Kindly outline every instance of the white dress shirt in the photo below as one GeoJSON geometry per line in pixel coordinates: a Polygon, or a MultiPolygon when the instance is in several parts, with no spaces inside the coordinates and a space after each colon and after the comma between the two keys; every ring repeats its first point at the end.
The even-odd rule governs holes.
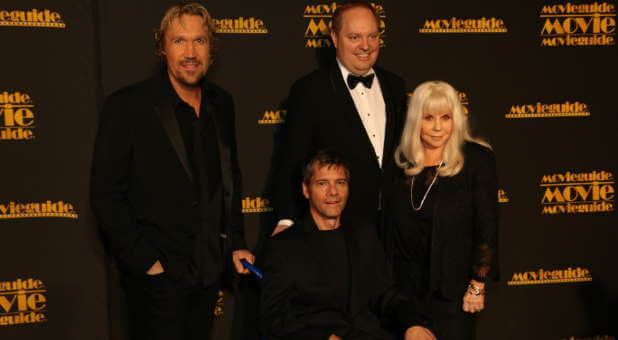
{"type": "MultiPolygon", "coordinates": [[[[354,89],[350,89],[347,85],[347,77],[351,72],[344,67],[337,58],[337,62],[341,71],[346,87],[349,91],[367,134],[372,145],[379,165],[382,166],[386,121],[385,103],[379,82],[376,75],[374,77],[371,88],[367,88],[360,82],[354,89]]],[[[362,76],[366,76],[375,73],[372,68],[370,71],[362,76]]]]}

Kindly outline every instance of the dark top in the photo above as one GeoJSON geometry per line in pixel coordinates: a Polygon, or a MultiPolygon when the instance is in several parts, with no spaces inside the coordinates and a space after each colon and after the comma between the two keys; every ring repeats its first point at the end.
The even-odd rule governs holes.
{"type": "MultiPolygon", "coordinates": [[[[392,258],[397,282],[417,294],[437,292],[447,299],[461,299],[470,280],[485,281],[490,277],[498,278],[498,271],[496,265],[498,215],[496,166],[494,154],[490,149],[473,142],[466,142],[462,147],[464,163],[460,172],[452,176],[438,177],[421,210],[413,213],[409,195],[410,179],[402,170],[387,187],[385,199],[385,211],[384,215],[386,234],[384,241],[388,255],[392,258]]],[[[415,182],[415,206],[419,207],[422,197],[417,196],[418,178],[415,182]]],[[[425,173],[425,179],[420,182],[426,185],[429,178],[425,173]]]]}
{"type": "Polygon", "coordinates": [[[348,285],[349,274],[348,267],[348,257],[347,250],[342,229],[338,228],[333,230],[317,232],[314,236],[320,248],[315,257],[315,261],[322,264],[326,275],[328,275],[333,279],[328,281],[329,286],[328,289],[331,293],[331,299],[333,306],[345,306],[344,309],[348,310],[348,294],[349,296],[348,285]]]}
{"type": "Polygon", "coordinates": [[[207,111],[207,106],[206,102],[207,96],[202,87],[202,92],[199,117],[195,112],[194,108],[182,100],[173,88],[168,78],[164,88],[171,98],[174,111],[182,136],[190,165],[195,175],[195,181],[196,197],[199,202],[201,197],[199,188],[202,183],[207,187],[208,193],[208,198],[212,198],[221,179],[219,163],[220,161],[218,152],[215,127],[211,116],[207,111]],[[202,161],[198,158],[198,154],[200,154],[207,169],[208,179],[202,178],[206,174],[203,174],[199,167],[202,161]]]}
{"type": "Polygon", "coordinates": [[[433,217],[433,209],[435,202],[435,193],[440,180],[436,176],[436,166],[424,168],[419,175],[414,176],[413,189],[414,206],[420,210],[413,210],[410,193],[412,186],[412,177],[399,177],[396,195],[396,205],[393,228],[393,242],[396,242],[398,251],[394,262],[396,264],[394,269],[396,276],[412,284],[405,286],[413,293],[418,296],[422,296],[426,294],[429,288],[429,275],[433,217]],[[435,177],[435,183],[431,184],[435,177]],[[427,195],[423,202],[426,193],[427,195]]]}

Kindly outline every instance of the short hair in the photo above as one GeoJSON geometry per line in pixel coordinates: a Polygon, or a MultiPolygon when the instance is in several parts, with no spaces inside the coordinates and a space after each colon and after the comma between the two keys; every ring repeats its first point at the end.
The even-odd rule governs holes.
{"type": "Polygon", "coordinates": [[[452,112],[453,118],[453,129],[451,135],[446,144],[443,153],[444,166],[438,169],[438,175],[443,176],[452,176],[456,174],[462,169],[464,161],[462,150],[463,142],[470,141],[491,148],[489,144],[480,138],[472,138],[467,118],[456,91],[452,86],[443,81],[428,81],[419,85],[413,92],[408,102],[407,116],[399,145],[395,152],[395,163],[410,176],[419,174],[424,169],[424,152],[421,137],[422,118],[425,113],[446,110],[452,112]]]}
{"type": "Polygon", "coordinates": [[[341,28],[342,17],[345,11],[355,8],[360,7],[368,9],[372,13],[376,20],[377,26],[380,27],[380,19],[379,15],[377,11],[368,1],[356,0],[349,0],[351,1],[346,1],[340,5],[337,6],[332,16],[331,31],[337,34],[341,28]]]}
{"type": "Polygon", "coordinates": [[[347,163],[343,157],[338,153],[332,150],[326,149],[321,149],[323,150],[318,150],[309,155],[305,161],[303,166],[302,173],[303,183],[309,185],[314,174],[314,165],[321,167],[327,166],[342,167],[349,182],[350,176],[349,167],[347,163]]]}
{"type": "Polygon", "coordinates": [[[207,29],[211,58],[216,50],[218,43],[215,35],[216,29],[214,21],[206,8],[202,5],[195,2],[191,3],[183,2],[182,3],[176,4],[167,9],[167,10],[164,14],[159,27],[154,29],[155,45],[155,53],[157,56],[161,56],[165,46],[165,35],[173,20],[181,18],[184,15],[192,15],[201,17],[204,22],[204,27],[207,29]]]}

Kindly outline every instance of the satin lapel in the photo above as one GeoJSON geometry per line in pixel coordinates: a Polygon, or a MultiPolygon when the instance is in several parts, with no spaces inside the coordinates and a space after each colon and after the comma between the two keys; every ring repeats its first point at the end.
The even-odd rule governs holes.
{"type": "Polygon", "coordinates": [[[157,113],[167,134],[179,160],[184,168],[190,180],[193,181],[194,176],[193,175],[188,158],[179,125],[175,116],[173,107],[168,96],[162,96],[162,99],[154,107],[155,112],[157,113]]]}
{"type": "Polygon", "coordinates": [[[216,137],[218,145],[221,168],[222,184],[224,204],[224,211],[228,213],[232,213],[232,201],[234,189],[233,186],[234,182],[232,176],[232,169],[231,152],[229,143],[226,143],[226,132],[231,134],[231,131],[225,131],[224,123],[226,118],[221,116],[226,113],[216,93],[206,84],[206,114],[210,115],[213,121],[216,133],[216,137]]]}
{"type": "Polygon", "coordinates": [[[335,61],[333,66],[331,66],[330,77],[332,88],[335,93],[335,98],[341,98],[335,103],[333,103],[335,107],[339,107],[339,110],[335,109],[333,112],[337,113],[337,111],[342,112],[345,119],[355,134],[358,141],[362,141],[371,159],[374,159],[376,167],[379,165],[377,160],[370,140],[347,86],[344,81],[338,65],[335,61]]]}
{"type": "Polygon", "coordinates": [[[361,276],[361,269],[359,259],[359,255],[361,251],[357,237],[352,225],[345,225],[346,221],[343,221],[343,228],[345,240],[347,248],[348,268],[349,273],[348,278],[349,295],[348,296],[350,315],[354,315],[361,307],[359,299],[361,290],[360,286],[363,279],[361,276]]]}
{"type": "Polygon", "coordinates": [[[397,131],[394,131],[396,124],[396,113],[398,108],[395,105],[395,98],[393,98],[393,94],[390,85],[386,82],[384,74],[380,71],[374,68],[376,75],[377,79],[379,82],[382,93],[385,106],[385,115],[386,121],[385,128],[384,147],[383,154],[388,155],[392,154],[391,150],[393,147],[394,139],[398,137],[396,135],[397,131]]]}

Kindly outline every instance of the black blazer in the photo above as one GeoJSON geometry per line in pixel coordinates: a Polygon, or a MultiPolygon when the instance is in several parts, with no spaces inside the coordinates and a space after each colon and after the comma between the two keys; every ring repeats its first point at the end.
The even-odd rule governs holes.
{"type": "MultiPolygon", "coordinates": [[[[97,134],[91,172],[91,204],[100,227],[107,238],[111,249],[124,271],[136,275],[143,275],[158,259],[169,276],[182,277],[188,269],[203,214],[196,199],[192,172],[178,123],[175,116],[171,95],[165,86],[169,86],[168,74],[164,74],[117,91],[106,100],[97,134]]],[[[237,159],[233,100],[229,94],[215,85],[205,81],[206,110],[212,117],[216,128],[219,154],[221,162],[223,213],[216,220],[221,221],[221,226],[209,229],[209,237],[217,245],[213,255],[219,268],[213,272],[220,272],[222,265],[221,233],[228,235],[224,247],[231,249],[245,248],[243,222],[240,210],[240,172],[237,159]]]]}
{"type": "MultiPolygon", "coordinates": [[[[463,145],[464,163],[462,170],[452,177],[439,177],[435,190],[432,194],[436,194],[433,217],[432,240],[430,254],[430,282],[429,287],[431,291],[438,291],[445,297],[452,299],[460,299],[464,294],[470,279],[484,281],[489,277],[497,278],[497,238],[498,216],[496,164],[494,154],[491,150],[476,143],[467,142],[463,145]]],[[[392,194],[396,190],[395,186],[400,185],[405,181],[405,175],[401,169],[399,175],[385,188],[385,223],[387,236],[385,247],[389,257],[393,257],[396,267],[398,248],[407,246],[399,242],[393,228],[399,223],[406,224],[392,219],[395,214],[392,194]]],[[[402,286],[407,285],[405,275],[398,275],[396,269],[396,278],[402,286]]],[[[401,270],[405,273],[405,267],[401,270]]]]}
{"type": "Polygon", "coordinates": [[[427,318],[419,313],[417,302],[404,295],[394,284],[393,278],[374,227],[359,220],[345,221],[342,225],[348,258],[348,281],[349,297],[349,306],[339,306],[334,304],[329,290],[331,278],[323,264],[316,261],[316,252],[320,251],[320,232],[310,216],[298,222],[294,228],[288,229],[269,240],[262,259],[264,274],[260,307],[260,326],[265,335],[282,339],[327,339],[330,334],[348,335],[353,332],[372,335],[371,339],[391,339],[392,334],[382,329],[378,318],[392,326],[395,333],[401,333],[411,326],[427,324],[427,318]]]}
{"type": "Polygon", "coordinates": [[[337,63],[334,59],[330,66],[324,69],[317,70],[298,80],[292,86],[288,99],[286,123],[283,129],[280,144],[280,158],[273,198],[275,213],[278,218],[292,218],[305,215],[306,203],[300,189],[300,166],[309,153],[318,149],[332,149],[343,155],[349,164],[351,176],[349,199],[344,215],[365,218],[373,224],[376,220],[383,178],[389,176],[392,170],[391,163],[386,161],[393,157],[394,149],[398,144],[405,116],[406,95],[403,79],[379,67],[373,66],[384,97],[386,113],[386,125],[383,162],[386,166],[381,170],[374,151],[337,63]]]}

